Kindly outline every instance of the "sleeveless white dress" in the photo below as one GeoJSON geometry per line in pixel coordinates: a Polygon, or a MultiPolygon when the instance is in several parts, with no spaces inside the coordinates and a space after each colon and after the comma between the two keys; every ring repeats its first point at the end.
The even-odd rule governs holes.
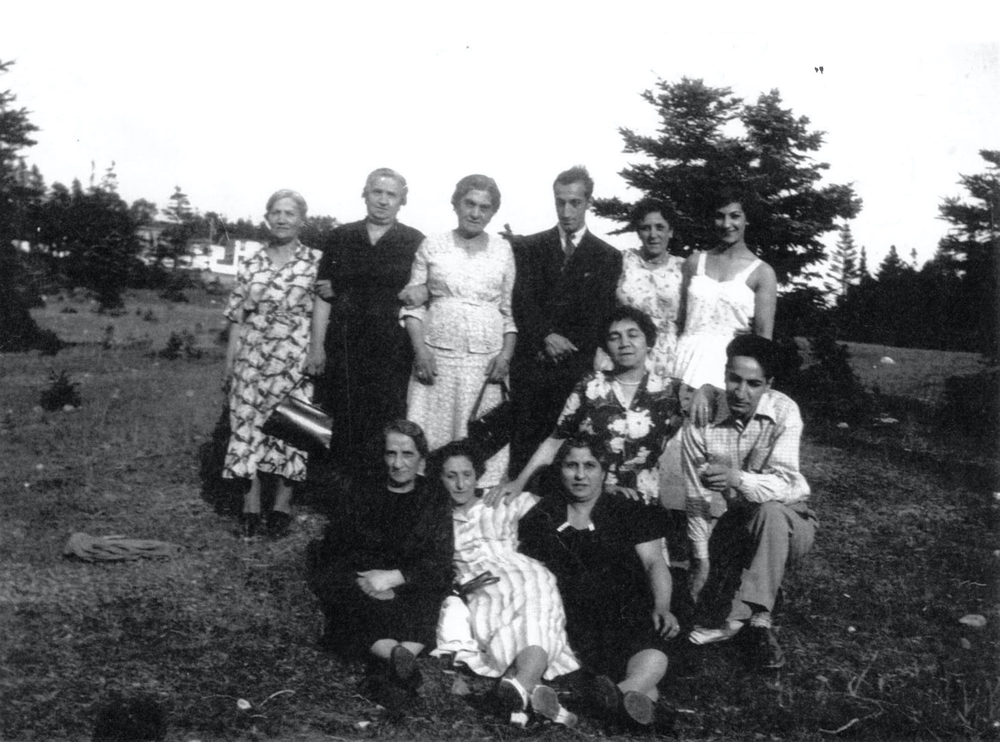
{"type": "Polygon", "coordinates": [[[695,275],[691,277],[686,296],[686,313],[683,333],[678,341],[673,375],[695,389],[707,383],[723,389],[725,375],[726,347],[735,335],[752,332],[755,301],[754,291],[745,283],[762,261],[758,259],[728,281],[716,281],[705,274],[706,252],[700,252],[695,275]]]}

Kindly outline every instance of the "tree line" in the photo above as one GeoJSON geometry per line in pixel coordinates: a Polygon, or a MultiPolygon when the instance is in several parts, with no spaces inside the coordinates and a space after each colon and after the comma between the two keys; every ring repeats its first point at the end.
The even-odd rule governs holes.
{"type": "MultiPolygon", "coordinates": [[[[997,216],[1000,211],[1000,151],[980,152],[988,164],[986,173],[960,176],[969,198],[945,198],[939,212],[950,228],[934,259],[921,268],[905,263],[893,249],[874,274],[869,275],[864,247],[859,254],[848,225],[863,207],[851,184],[823,183],[828,164],[814,160],[825,134],[811,129],[809,119],[784,107],[777,89],[749,102],[698,80],[683,78],[678,82],[661,81],[640,95],[655,109],[659,124],[654,136],[621,127],[625,152],[642,158],[619,173],[626,183],[644,195],[670,201],[678,213],[672,247],[682,253],[714,244],[702,209],[722,186],[742,184],[759,200],[761,217],[753,225],[753,245],[775,270],[782,288],[777,315],[779,334],[814,336],[822,332],[843,340],[996,353],[997,216]],[[839,230],[836,248],[827,249],[822,236],[839,230]]],[[[21,152],[34,144],[35,127],[10,91],[0,92],[0,322],[0,350],[27,347],[36,331],[27,310],[34,293],[60,286],[81,286],[96,291],[101,310],[119,307],[126,287],[165,286],[177,279],[176,268],[194,240],[213,243],[265,237],[263,222],[231,221],[216,212],[198,212],[178,185],[162,210],[144,198],[128,204],[120,196],[113,162],[99,179],[93,172],[86,188],[76,179],[69,187],[57,182],[47,188],[37,167],[28,167],[21,152]],[[163,227],[154,243],[145,245],[140,234],[159,219],[163,227]],[[15,248],[24,242],[32,246],[28,254],[15,248]]],[[[332,217],[312,216],[305,242],[321,249],[337,221],[332,217]]],[[[627,225],[630,204],[615,198],[595,200],[594,212],[627,225]]],[[[0,61],[0,75],[12,64],[0,61]]]]}

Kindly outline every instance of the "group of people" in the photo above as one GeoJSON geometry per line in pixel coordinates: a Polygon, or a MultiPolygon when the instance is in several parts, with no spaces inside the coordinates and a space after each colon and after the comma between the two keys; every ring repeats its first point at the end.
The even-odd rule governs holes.
{"type": "Polygon", "coordinates": [[[326,616],[325,642],[342,654],[369,659],[371,691],[399,702],[413,695],[421,680],[417,658],[425,649],[470,672],[496,678],[495,706],[513,724],[524,725],[532,715],[570,726],[577,721],[548,682],[560,676],[585,677],[593,708],[632,725],[650,725],[671,649],[683,633],[686,647],[744,637],[757,667],[776,670],[786,661],[770,624],[786,567],[809,551],[817,524],[798,462],[801,421],[796,403],[770,387],[779,361],[772,341],[776,291],[775,272],[747,247],[744,234],[758,204],[748,193],[724,192],[705,210],[717,228],[718,243],[683,260],[669,251],[676,215],[669,203],[645,199],[631,213],[641,246],[621,252],[591,234],[585,222],[595,185],[584,167],[561,172],[552,184],[558,225],[529,237],[485,232],[502,202],[496,181],[478,173],[458,180],[452,199],[458,225],[448,233],[426,237],[396,219],[407,198],[407,180],[391,169],[372,171],[363,190],[367,218],[338,228],[321,255],[298,242],[307,207],[300,194],[280,190],[268,200],[266,217],[273,239],[242,267],[225,313],[231,324],[226,364],[232,433],[223,475],[249,479],[241,522],[243,537],[287,535],[293,484],[305,478],[306,453],[260,430],[272,409],[289,394],[313,395],[334,417],[331,457],[351,475],[323,541],[310,550],[310,580],[326,616]],[[509,404],[511,443],[487,454],[468,434],[470,416],[509,404]],[[685,565],[696,610],[683,628],[674,612],[673,567],[685,565]],[[264,518],[262,482],[273,482],[274,496],[264,518]]]}

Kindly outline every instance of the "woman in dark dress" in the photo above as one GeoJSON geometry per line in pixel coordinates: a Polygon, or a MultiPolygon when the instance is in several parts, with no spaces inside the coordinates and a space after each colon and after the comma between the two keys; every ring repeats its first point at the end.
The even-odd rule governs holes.
{"type": "Polygon", "coordinates": [[[659,683],[667,669],[666,640],[679,634],[679,623],[671,612],[672,580],[660,547],[660,533],[642,505],[630,499],[605,495],[604,478],[610,456],[601,443],[573,437],[564,442],[555,456],[561,482],[560,490],[545,497],[521,519],[519,527],[520,551],[542,562],[557,578],[567,617],[566,631],[572,648],[586,671],[594,675],[594,702],[608,715],[645,726],[653,723],[659,683]]]}
{"type": "Polygon", "coordinates": [[[450,506],[435,487],[427,487],[421,475],[427,453],[426,438],[417,424],[399,419],[385,427],[384,463],[387,480],[363,485],[358,483],[331,521],[323,541],[313,546],[310,553],[310,584],[320,600],[326,619],[325,644],[346,658],[369,658],[373,675],[383,677],[397,688],[413,693],[421,680],[414,661],[427,645],[433,646],[438,611],[452,584],[453,539],[450,506]]]}
{"type": "Polygon", "coordinates": [[[336,420],[331,447],[334,459],[362,474],[373,461],[371,446],[377,445],[383,427],[392,420],[405,417],[407,388],[413,360],[410,342],[398,319],[401,302],[397,296],[409,280],[411,264],[425,235],[397,220],[398,211],[406,203],[408,190],[405,178],[394,170],[380,167],[368,176],[362,195],[368,212],[364,220],[343,225],[334,231],[318,266],[317,287],[322,300],[317,302],[312,333],[327,340],[310,359],[312,372],[323,373],[317,383],[319,400],[336,420]]]}

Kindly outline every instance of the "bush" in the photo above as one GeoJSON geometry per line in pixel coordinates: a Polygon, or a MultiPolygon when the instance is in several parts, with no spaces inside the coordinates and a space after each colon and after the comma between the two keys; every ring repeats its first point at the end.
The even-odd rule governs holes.
{"type": "Polygon", "coordinates": [[[202,355],[202,351],[196,347],[196,338],[190,331],[185,330],[180,333],[172,332],[164,349],[158,352],[156,356],[169,360],[176,360],[181,358],[194,359],[199,359],[202,355]]]}
{"type": "Polygon", "coordinates": [[[50,412],[60,410],[67,406],[76,407],[81,406],[82,401],[77,389],[78,383],[71,381],[66,371],[61,371],[57,374],[53,369],[50,373],[50,382],[49,387],[42,391],[40,398],[40,406],[45,410],[50,412]]]}
{"type": "Polygon", "coordinates": [[[1000,375],[1000,367],[994,366],[971,376],[951,376],[945,381],[944,403],[940,409],[939,420],[944,427],[983,437],[993,437],[1000,431],[1000,375]]]}

